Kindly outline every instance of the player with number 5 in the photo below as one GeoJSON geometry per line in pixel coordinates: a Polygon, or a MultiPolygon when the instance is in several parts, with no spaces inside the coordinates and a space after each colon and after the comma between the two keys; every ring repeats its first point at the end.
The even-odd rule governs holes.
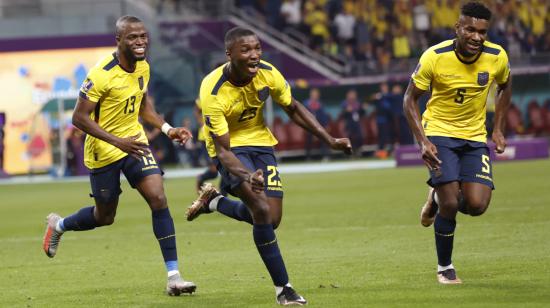
{"type": "Polygon", "coordinates": [[[488,207],[494,187],[485,126],[486,110],[486,101],[491,83],[496,82],[498,86],[494,127],[492,138],[496,145],[496,153],[502,153],[507,145],[503,133],[506,110],[510,104],[511,92],[511,82],[507,54],[501,46],[486,41],[491,11],[480,2],[469,2],[462,7],[460,16],[455,26],[456,38],[442,42],[429,48],[423,54],[407,88],[404,99],[404,110],[411,129],[421,147],[422,157],[430,172],[428,199],[421,211],[421,224],[426,227],[434,224],[435,238],[438,261],[437,279],[441,284],[457,284],[462,282],[457,276],[451,259],[457,211],[474,216],[482,215],[488,207]],[[426,110],[420,119],[418,100],[427,91],[432,93],[427,105],[426,110]]]}

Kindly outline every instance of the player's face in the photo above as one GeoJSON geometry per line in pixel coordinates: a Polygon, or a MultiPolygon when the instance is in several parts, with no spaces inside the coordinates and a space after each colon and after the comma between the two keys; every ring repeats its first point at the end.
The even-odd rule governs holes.
{"type": "Polygon", "coordinates": [[[127,23],[119,38],[118,43],[119,50],[124,54],[127,59],[133,62],[143,60],[145,59],[148,45],[148,34],[142,22],[138,22],[136,23],[127,23]]]}
{"type": "Polygon", "coordinates": [[[461,16],[455,27],[456,33],[457,34],[458,50],[462,55],[468,57],[476,55],[482,50],[483,44],[486,39],[489,23],[487,20],[466,16],[461,16]]]}
{"type": "Polygon", "coordinates": [[[260,60],[262,53],[261,45],[258,39],[255,35],[251,35],[247,36],[244,36],[238,39],[232,46],[228,54],[232,66],[241,78],[246,77],[251,78],[255,76],[259,69],[260,60]]]}

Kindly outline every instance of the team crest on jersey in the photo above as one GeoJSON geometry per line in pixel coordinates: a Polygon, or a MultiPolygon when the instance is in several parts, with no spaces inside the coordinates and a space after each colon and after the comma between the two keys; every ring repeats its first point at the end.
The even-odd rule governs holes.
{"type": "Polygon", "coordinates": [[[139,86],[140,90],[143,90],[144,84],[143,76],[140,76],[138,79],[139,86]]]}
{"type": "Polygon", "coordinates": [[[258,96],[259,100],[263,102],[264,101],[268,98],[269,94],[269,87],[265,86],[267,87],[265,87],[259,91],[258,92],[258,96]]]}
{"type": "Polygon", "coordinates": [[[479,72],[478,75],[477,81],[480,86],[486,86],[489,80],[489,73],[487,72],[479,72]]]}
{"type": "Polygon", "coordinates": [[[90,79],[86,79],[83,83],[81,87],[80,91],[84,93],[88,93],[88,91],[92,88],[94,84],[93,83],[90,79]]]}

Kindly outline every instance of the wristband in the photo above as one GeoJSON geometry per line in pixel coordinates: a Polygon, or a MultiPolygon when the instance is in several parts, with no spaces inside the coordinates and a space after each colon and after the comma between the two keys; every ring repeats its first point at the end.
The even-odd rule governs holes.
{"type": "Polygon", "coordinates": [[[173,128],[171,125],[165,122],[161,127],[161,130],[164,134],[168,135],[168,131],[173,128]]]}

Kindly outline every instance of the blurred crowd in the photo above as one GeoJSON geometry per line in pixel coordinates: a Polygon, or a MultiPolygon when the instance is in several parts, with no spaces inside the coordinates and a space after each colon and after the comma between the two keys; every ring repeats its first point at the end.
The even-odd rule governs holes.
{"type": "MultiPolygon", "coordinates": [[[[251,15],[264,20],[268,24],[301,41],[316,51],[349,65],[349,74],[356,75],[368,73],[407,69],[411,58],[418,58],[427,47],[454,37],[454,25],[458,17],[463,1],[456,0],[270,0],[238,0],[237,5],[251,15]]],[[[512,58],[524,55],[535,55],[541,53],[550,53],[550,23],[549,4],[547,0],[498,0],[485,2],[492,10],[493,16],[488,40],[503,46],[512,58]]]]}

